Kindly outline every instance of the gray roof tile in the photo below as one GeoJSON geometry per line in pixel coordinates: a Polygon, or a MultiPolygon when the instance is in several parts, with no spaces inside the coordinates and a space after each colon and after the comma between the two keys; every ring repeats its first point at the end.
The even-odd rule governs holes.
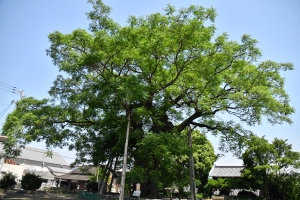
{"type": "Polygon", "coordinates": [[[74,169],[71,171],[70,170],[70,174],[82,174],[80,175],[88,174],[86,175],[91,174],[95,174],[97,170],[97,167],[87,166],[81,166],[79,167],[78,167],[74,169]]]}
{"type": "Polygon", "coordinates": [[[214,166],[210,173],[210,176],[213,177],[239,177],[241,176],[241,172],[244,168],[244,166],[214,166]]]}
{"type": "Polygon", "coordinates": [[[51,167],[47,166],[47,167],[51,173],[55,175],[56,176],[64,175],[69,173],[71,170],[62,168],[51,167]]]}
{"type": "Polygon", "coordinates": [[[71,174],[68,174],[64,175],[54,177],[57,179],[72,180],[83,181],[87,181],[91,178],[90,177],[89,175],[85,175],[71,174]]]}
{"type": "Polygon", "coordinates": [[[44,160],[45,163],[51,163],[61,165],[69,166],[69,165],[57,152],[53,152],[53,153],[52,157],[47,157],[46,154],[47,150],[44,150],[25,146],[24,150],[22,147],[21,151],[20,156],[16,157],[16,158],[20,159],[36,161],[41,162],[44,160]]]}

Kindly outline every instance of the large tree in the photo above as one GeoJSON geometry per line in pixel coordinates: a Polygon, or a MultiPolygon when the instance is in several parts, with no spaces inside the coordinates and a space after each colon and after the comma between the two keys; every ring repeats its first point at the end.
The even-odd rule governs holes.
{"type": "MultiPolygon", "coordinates": [[[[87,14],[91,22],[89,31],[78,29],[68,34],[63,34],[57,31],[48,35],[51,45],[47,52],[63,75],[59,75],[50,91],[51,99],[37,100],[33,98],[25,98],[17,103],[16,109],[8,116],[3,128],[3,133],[9,137],[8,145],[17,142],[23,144],[32,141],[45,141],[48,146],[67,146],[77,151],[76,163],[91,162],[98,164],[123,155],[125,132],[130,133],[128,144],[128,167],[140,169],[149,169],[153,165],[152,174],[143,184],[143,194],[154,194],[158,187],[155,183],[157,169],[163,161],[153,157],[153,159],[141,154],[148,140],[167,142],[168,137],[176,141],[188,125],[202,130],[201,132],[220,136],[224,150],[237,150],[249,132],[241,127],[241,123],[250,125],[260,124],[263,117],[267,117],[268,121],[273,124],[286,122],[291,123],[289,115],[295,111],[289,104],[289,99],[284,89],[284,80],[279,73],[283,70],[292,70],[292,63],[278,63],[271,61],[259,61],[261,54],[256,46],[257,42],[248,35],[243,35],[240,42],[230,41],[227,34],[216,35],[213,23],[217,12],[212,8],[207,9],[200,6],[192,6],[177,10],[168,4],[164,14],[156,13],[141,17],[130,16],[126,26],[120,26],[109,17],[110,9],[99,0],[89,0],[94,9],[87,14]],[[234,116],[235,121],[228,121],[228,116],[234,116]]],[[[182,136],[181,140],[187,140],[182,136]]]]}

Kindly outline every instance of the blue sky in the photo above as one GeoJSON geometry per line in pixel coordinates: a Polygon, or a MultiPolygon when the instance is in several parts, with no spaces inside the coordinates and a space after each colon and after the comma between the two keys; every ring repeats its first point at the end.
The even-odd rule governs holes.
{"type": "MultiPolygon", "coordinates": [[[[239,40],[243,34],[249,34],[260,42],[258,46],[263,54],[261,60],[272,60],[278,62],[293,62],[295,70],[281,73],[286,79],[286,89],[290,97],[292,106],[297,110],[291,117],[294,122],[292,125],[287,124],[271,126],[265,122],[261,125],[249,128],[259,135],[265,135],[270,141],[274,138],[288,139],[288,142],[292,144],[295,151],[300,151],[300,102],[299,88],[300,70],[300,1],[296,0],[242,0],[187,0],[183,1],[147,0],[129,0],[125,1],[117,0],[104,0],[104,3],[113,8],[111,17],[121,25],[125,25],[129,15],[140,16],[162,11],[169,2],[177,8],[186,7],[193,4],[216,8],[218,13],[215,23],[218,35],[226,31],[232,40],[239,40]]],[[[25,96],[40,99],[49,97],[48,91],[59,72],[45,52],[50,45],[47,37],[49,33],[56,31],[69,34],[72,30],[79,28],[87,29],[89,23],[85,13],[91,10],[91,6],[84,0],[0,0],[0,114],[0,126],[1,128],[7,114],[13,110],[14,104],[6,110],[12,100],[20,100],[20,95],[6,91],[7,87],[2,83],[17,87],[24,92],[25,96]]],[[[219,165],[228,165],[241,164],[242,162],[232,158],[230,153],[215,163],[219,165]]],[[[66,157],[74,158],[74,153],[65,150],[55,149],[69,161],[66,157]]],[[[208,136],[217,149],[217,138],[208,136]]],[[[44,148],[43,144],[32,143],[31,147],[44,148]]]]}

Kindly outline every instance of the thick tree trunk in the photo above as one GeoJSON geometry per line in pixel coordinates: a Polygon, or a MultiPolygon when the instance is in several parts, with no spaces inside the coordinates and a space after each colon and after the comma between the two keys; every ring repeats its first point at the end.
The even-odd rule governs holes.
{"type": "Polygon", "coordinates": [[[114,168],[112,174],[112,179],[109,186],[109,192],[111,192],[113,181],[115,177],[114,175],[115,175],[116,168],[118,160],[118,156],[117,156],[115,161],[114,168]]]}
{"type": "Polygon", "coordinates": [[[270,200],[269,185],[268,177],[267,172],[264,174],[264,181],[265,179],[264,184],[264,197],[268,200],[270,200]]]}
{"type": "MultiPolygon", "coordinates": [[[[102,187],[102,194],[105,187],[106,188],[110,174],[112,166],[113,160],[113,158],[111,158],[111,161],[107,170],[105,173],[106,176],[104,177],[106,177],[105,180],[105,181],[102,187]]],[[[106,193],[106,190],[105,191],[106,193]]]]}
{"type": "Polygon", "coordinates": [[[158,193],[157,188],[154,183],[150,180],[149,181],[142,183],[140,187],[141,191],[141,196],[139,197],[144,198],[158,198],[158,193]]]}

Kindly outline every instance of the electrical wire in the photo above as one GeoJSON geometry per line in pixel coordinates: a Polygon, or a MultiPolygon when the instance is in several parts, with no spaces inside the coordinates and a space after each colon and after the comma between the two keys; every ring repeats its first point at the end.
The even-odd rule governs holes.
{"type": "Polygon", "coordinates": [[[0,83],[0,89],[3,90],[13,93],[18,94],[20,94],[20,98],[23,99],[23,97],[25,97],[23,93],[24,92],[22,89],[22,91],[16,87],[14,86],[12,86],[8,84],[1,82],[0,83]]]}
{"type": "Polygon", "coordinates": [[[14,93],[18,93],[16,91],[12,90],[8,90],[5,88],[1,88],[1,87],[0,85],[0,89],[3,90],[14,93]]]}
{"type": "Polygon", "coordinates": [[[23,92],[21,91],[17,88],[18,87],[12,86],[10,85],[2,82],[0,82],[0,89],[3,90],[14,93],[18,94],[23,92]]]}
{"type": "Polygon", "coordinates": [[[9,106],[0,113],[0,120],[4,115],[5,113],[8,109],[15,101],[13,100],[9,106]]]}
{"type": "Polygon", "coordinates": [[[10,89],[15,89],[17,87],[11,86],[9,86],[5,84],[0,82],[0,86],[3,87],[10,89]]]}
{"type": "Polygon", "coordinates": [[[17,88],[15,87],[10,85],[2,82],[0,82],[0,84],[2,84],[10,87],[17,88]]]}

